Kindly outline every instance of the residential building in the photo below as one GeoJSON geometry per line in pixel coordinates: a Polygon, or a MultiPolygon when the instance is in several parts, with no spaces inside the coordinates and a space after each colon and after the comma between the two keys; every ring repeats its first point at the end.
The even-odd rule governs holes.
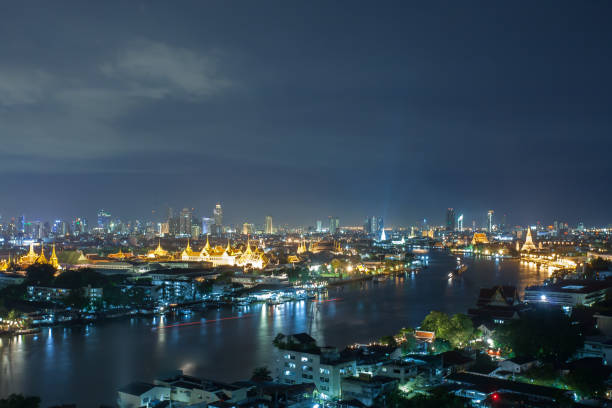
{"type": "Polygon", "coordinates": [[[306,333],[290,335],[279,334],[275,340],[278,351],[273,374],[278,382],[285,384],[291,384],[314,383],[318,391],[323,399],[337,398],[341,396],[341,379],[356,375],[356,361],[354,357],[341,354],[335,347],[319,347],[314,339],[306,333]]]}

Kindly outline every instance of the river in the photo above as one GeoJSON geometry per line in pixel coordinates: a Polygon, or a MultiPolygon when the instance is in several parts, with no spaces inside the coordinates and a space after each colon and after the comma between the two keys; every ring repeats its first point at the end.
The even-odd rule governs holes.
{"type": "Polygon", "coordinates": [[[158,374],[181,368],[187,374],[225,381],[246,380],[256,366],[271,365],[273,353],[272,341],[277,333],[309,332],[321,344],[341,347],[354,342],[364,342],[397,332],[400,328],[417,326],[429,311],[436,310],[452,313],[464,312],[475,305],[480,288],[503,284],[517,285],[521,291],[526,286],[538,283],[546,276],[535,268],[521,265],[517,260],[497,260],[486,258],[465,258],[468,269],[460,278],[449,281],[447,274],[455,266],[455,257],[445,252],[433,251],[428,253],[430,266],[419,273],[378,283],[357,283],[330,289],[328,301],[316,303],[301,301],[273,307],[260,304],[242,308],[212,310],[185,318],[140,318],[102,322],[83,327],[45,328],[40,334],[0,339],[0,396],[16,393],[41,396],[43,407],[61,403],[76,403],[78,407],[98,407],[102,404],[115,406],[117,388],[135,380],[152,381],[158,374]]]}

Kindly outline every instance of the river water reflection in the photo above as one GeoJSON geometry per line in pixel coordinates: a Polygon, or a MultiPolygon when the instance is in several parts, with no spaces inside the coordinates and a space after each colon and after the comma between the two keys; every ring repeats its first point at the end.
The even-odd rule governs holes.
{"type": "Polygon", "coordinates": [[[470,267],[461,278],[449,281],[447,275],[455,264],[455,257],[443,252],[429,252],[429,267],[419,273],[378,283],[356,284],[329,289],[329,301],[317,303],[302,301],[276,306],[256,305],[244,308],[212,310],[183,319],[143,318],[108,322],[82,327],[44,329],[39,335],[0,339],[0,397],[14,392],[42,396],[43,406],[60,403],[76,403],[80,407],[96,407],[102,404],[115,405],[116,392],[119,387],[135,380],[151,381],[157,374],[180,368],[190,374],[226,381],[246,379],[255,367],[270,364],[273,351],[272,341],[277,333],[308,332],[322,344],[340,346],[355,342],[366,342],[397,331],[403,327],[417,325],[431,309],[453,313],[464,312],[475,304],[480,288],[501,284],[517,285],[520,290],[547,277],[535,268],[521,265],[515,260],[497,260],[485,258],[467,258],[463,261],[470,267]]]}

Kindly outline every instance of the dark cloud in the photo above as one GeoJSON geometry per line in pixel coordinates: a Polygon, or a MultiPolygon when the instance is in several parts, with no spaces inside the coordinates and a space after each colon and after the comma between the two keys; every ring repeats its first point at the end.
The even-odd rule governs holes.
{"type": "Polygon", "coordinates": [[[394,224],[408,224],[425,217],[442,222],[445,207],[454,206],[477,220],[489,207],[506,214],[512,223],[559,220],[609,223],[611,127],[612,94],[609,11],[607,3],[543,2],[461,2],[372,4],[367,2],[263,3],[183,2],[179,5],[145,1],[84,4],[80,2],[5,4],[0,11],[0,138],[0,169],[8,192],[0,204],[0,212],[10,215],[23,212],[34,217],[90,215],[100,206],[126,218],[148,215],[152,206],[196,206],[204,216],[216,201],[223,201],[230,222],[257,221],[270,213],[281,222],[314,224],[314,220],[337,214],[344,223],[358,223],[366,214],[381,214],[394,224]]]}

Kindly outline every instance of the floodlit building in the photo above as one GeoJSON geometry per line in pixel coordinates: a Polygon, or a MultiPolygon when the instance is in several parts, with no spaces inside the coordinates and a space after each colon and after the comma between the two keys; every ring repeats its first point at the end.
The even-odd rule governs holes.
{"type": "Polygon", "coordinates": [[[274,233],[272,217],[270,216],[266,216],[265,221],[265,233],[268,234],[272,234],[274,233]]]}
{"type": "Polygon", "coordinates": [[[471,241],[472,246],[473,245],[480,244],[488,244],[489,242],[486,233],[481,233],[475,232],[471,241]]]}
{"type": "Polygon", "coordinates": [[[612,282],[607,281],[569,280],[562,280],[557,283],[548,285],[542,285],[527,287],[525,290],[524,300],[528,303],[546,303],[570,307],[583,305],[590,306],[597,302],[604,300],[609,290],[612,286],[612,282]]]}
{"type": "Polygon", "coordinates": [[[489,210],[487,214],[487,229],[489,233],[492,233],[494,228],[493,219],[494,210],[489,210]]]}
{"type": "Polygon", "coordinates": [[[533,241],[530,227],[527,228],[527,233],[525,242],[521,248],[521,251],[533,251],[537,249],[537,248],[533,241]]]}
{"type": "Polygon", "coordinates": [[[236,247],[232,247],[229,240],[225,248],[221,246],[212,247],[207,236],[206,244],[199,252],[192,250],[188,241],[187,247],[182,251],[181,258],[183,261],[206,262],[211,262],[215,267],[224,265],[231,266],[250,266],[256,269],[263,269],[269,261],[263,250],[257,247],[252,247],[249,240],[244,251],[236,247]]]}

